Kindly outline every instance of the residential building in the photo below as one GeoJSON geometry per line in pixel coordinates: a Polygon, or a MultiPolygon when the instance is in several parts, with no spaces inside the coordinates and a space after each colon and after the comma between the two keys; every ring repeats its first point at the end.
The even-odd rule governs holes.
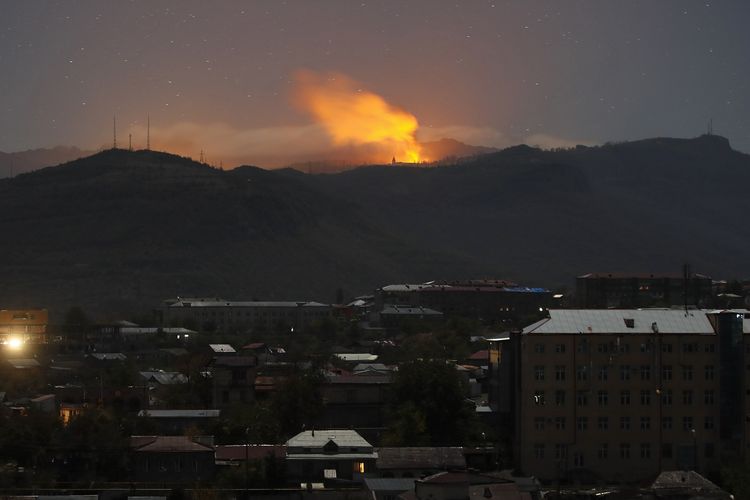
{"type": "Polygon", "coordinates": [[[527,287],[505,280],[463,280],[459,281],[433,281],[421,284],[394,284],[384,286],[376,291],[373,311],[382,311],[388,304],[416,308],[422,307],[439,311],[446,317],[465,317],[486,321],[513,320],[538,313],[540,308],[544,310],[553,306],[555,299],[552,292],[543,288],[527,287]]]}
{"type": "Polygon", "coordinates": [[[48,342],[47,334],[48,316],[48,311],[45,309],[27,309],[25,310],[0,310],[0,343],[11,346],[22,344],[43,344],[48,342]]]}
{"type": "Polygon", "coordinates": [[[131,449],[133,468],[133,480],[146,483],[157,483],[165,485],[178,483],[187,484],[194,484],[211,480],[215,472],[215,460],[213,436],[132,436],[130,445],[131,449]]]}
{"type": "Polygon", "coordinates": [[[215,358],[211,363],[212,385],[212,398],[214,407],[219,408],[236,403],[250,403],[256,398],[254,390],[257,364],[255,356],[228,356],[224,355],[215,358]]]}
{"type": "Polygon", "coordinates": [[[588,273],[576,278],[576,301],[579,308],[612,308],[669,307],[675,305],[690,305],[704,307],[711,304],[712,296],[712,278],[699,274],[691,274],[686,280],[684,276],[678,274],[618,273],[588,273]]]}
{"type": "Polygon", "coordinates": [[[321,425],[328,428],[341,428],[354,429],[368,441],[377,443],[382,433],[385,429],[388,392],[391,382],[391,374],[367,375],[333,375],[327,376],[320,389],[324,405],[323,413],[319,419],[321,425]]]}
{"type": "Polygon", "coordinates": [[[510,335],[490,340],[491,371],[494,382],[490,400],[512,442],[514,465],[524,472],[548,480],[567,478],[583,480],[636,481],[655,476],[661,471],[683,469],[713,472],[719,468],[720,458],[737,461],[747,456],[747,425],[745,415],[750,415],[750,398],[746,396],[749,370],[743,369],[750,347],[744,336],[750,334],[750,312],[743,310],[718,311],[673,309],[645,309],[641,310],[549,310],[549,317],[510,335]]]}
{"type": "Polygon", "coordinates": [[[178,298],[164,301],[161,308],[157,313],[160,324],[172,326],[185,325],[206,330],[232,331],[256,328],[291,331],[308,328],[313,322],[333,318],[333,309],[331,305],[308,301],[234,301],[217,298],[178,298]]]}
{"type": "Polygon", "coordinates": [[[302,432],[291,438],[287,442],[286,458],[288,478],[293,481],[320,482],[327,480],[341,479],[362,482],[365,476],[375,471],[375,462],[378,456],[371,444],[355,431],[344,429],[334,429],[332,430],[311,430],[302,432]]]}

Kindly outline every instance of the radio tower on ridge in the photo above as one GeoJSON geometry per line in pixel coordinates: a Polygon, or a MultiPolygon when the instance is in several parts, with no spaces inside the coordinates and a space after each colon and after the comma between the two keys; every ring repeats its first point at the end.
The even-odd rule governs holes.
{"type": "Polygon", "coordinates": [[[150,150],[150,115],[147,115],[147,137],[146,150],[150,150]]]}
{"type": "Polygon", "coordinates": [[[116,123],[116,115],[113,115],[113,149],[117,149],[117,142],[116,123]]]}

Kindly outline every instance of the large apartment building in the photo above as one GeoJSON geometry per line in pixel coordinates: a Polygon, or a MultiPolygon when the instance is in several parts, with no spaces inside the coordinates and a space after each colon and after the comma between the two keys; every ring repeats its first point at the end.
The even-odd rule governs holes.
{"type": "Polygon", "coordinates": [[[243,328],[262,327],[270,329],[281,328],[299,330],[309,327],[312,323],[333,317],[333,309],[331,305],[307,301],[300,302],[280,301],[234,301],[217,298],[177,298],[164,301],[158,313],[160,324],[167,325],[187,325],[199,329],[210,326],[221,331],[243,328]]]}
{"type": "Polygon", "coordinates": [[[722,461],[742,459],[746,456],[749,406],[747,351],[750,345],[743,337],[750,333],[750,312],[743,310],[720,311],[661,309],[636,310],[549,310],[549,317],[491,343],[491,360],[494,379],[492,403],[504,419],[505,428],[512,441],[513,461],[523,472],[551,481],[563,478],[585,481],[636,481],[655,476],[662,470],[693,469],[705,472],[717,469],[722,461]]]}

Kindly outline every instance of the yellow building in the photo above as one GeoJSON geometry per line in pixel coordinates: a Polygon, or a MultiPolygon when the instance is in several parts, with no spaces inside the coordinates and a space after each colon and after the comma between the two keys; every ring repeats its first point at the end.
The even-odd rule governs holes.
{"type": "Polygon", "coordinates": [[[46,309],[30,309],[26,310],[0,310],[0,344],[11,345],[47,343],[47,337],[48,313],[46,309]]]}
{"type": "Polygon", "coordinates": [[[636,310],[551,310],[549,317],[492,343],[492,367],[495,378],[494,405],[504,419],[513,447],[513,461],[524,472],[552,482],[560,478],[584,481],[637,481],[654,476],[664,470],[688,469],[716,471],[721,462],[744,458],[746,450],[747,378],[743,334],[750,333],[750,312],[660,309],[636,310]]]}

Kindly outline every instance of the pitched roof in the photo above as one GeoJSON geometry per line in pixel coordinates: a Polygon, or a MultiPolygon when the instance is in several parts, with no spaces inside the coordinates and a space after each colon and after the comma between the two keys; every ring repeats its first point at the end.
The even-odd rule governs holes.
{"type": "Polygon", "coordinates": [[[714,334],[714,329],[706,315],[706,311],[700,310],[692,310],[688,311],[673,309],[622,309],[592,310],[588,309],[570,310],[550,309],[549,313],[550,317],[537,322],[523,329],[523,334],[573,334],[577,333],[652,334],[656,332],[667,334],[673,333],[714,334]]]}
{"type": "Polygon", "coordinates": [[[209,346],[214,352],[219,353],[235,353],[236,351],[231,345],[227,344],[209,344],[209,346]]]}
{"type": "Polygon", "coordinates": [[[138,414],[139,417],[161,418],[219,418],[221,410],[217,409],[202,409],[198,410],[184,409],[151,409],[149,410],[140,410],[138,414]]]}
{"type": "Polygon", "coordinates": [[[13,368],[18,369],[26,369],[35,368],[40,366],[39,362],[35,359],[31,358],[16,358],[14,359],[7,359],[7,361],[13,368]]]}
{"type": "Polygon", "coordinates": [[[199,452],[213,451],[213,447],[199,443],[196,439],[192,439],[187,436],[131,436],[131,447],[136,449],[139,452],[184,452],[201,451],[199,452]]]}
{"type": "Polygon", "coordinates": [[[331,430],[314,430],[304,431],[289,439],[286,444],[290,447],[322,448],[330,441],[341,447],[360,447],[364,448],[373,446],[354,430],[342,429],[333,429],[331,430]]]}

